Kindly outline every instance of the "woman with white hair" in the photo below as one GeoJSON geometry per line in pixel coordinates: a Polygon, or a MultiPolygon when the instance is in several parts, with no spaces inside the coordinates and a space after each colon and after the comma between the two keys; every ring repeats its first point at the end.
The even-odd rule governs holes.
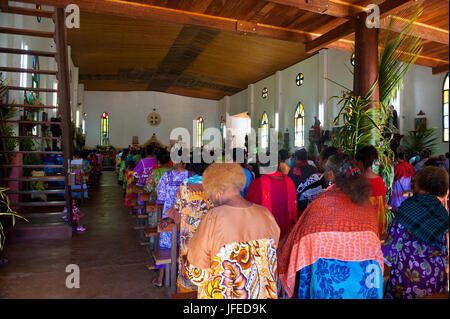
{"type": "Polygon", "coordinates": [[[198,299],[277,299],[277,261],[276,248],[279,240],[280,230],[273,216],[265,207],[251,203],[242,198],[240,191],[245,187],[245,176],[241,166],[236,163],[213,163],[203,174],[203,187],[215,205],[202,219],[198,228],[190,242],[187,255],[181,256],[182,270],[195,285],[199,286],[198,299]]]}

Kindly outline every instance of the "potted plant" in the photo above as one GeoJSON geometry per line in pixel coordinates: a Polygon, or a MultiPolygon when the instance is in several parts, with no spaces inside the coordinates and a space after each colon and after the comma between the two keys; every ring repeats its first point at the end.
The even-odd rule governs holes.
{"type": "MultiPolygon", "coordinates": [[[[20,216],[18,213],[13,211],[10,206],[10,202],[8,197],[6,194],[7,188],[0,187],[0,251],[3,250],[5,239],[4,227],[2,222],[3,216],[10,216],[12,220],[12,226],[15,226],[15,217],[21,218],[27,221],[24,217],[20,216]]],[[[4,76],[0,72],[0,100],[1,102],[7,91],[7,87],[6,82],[4,76]]],[[[9,118],[14,116],[14,111],[11,110],[11,108],[1,108],[0,118],[9,118]]],[[[1,144],[8,150],[14,150],[17,144],[17,140],[13,139],[8,139],[7,143],[1,144]]],[[[8,126],[2,123],[2,131],[5,136],[13,136],[13,130],[8,126]]],[[[6,156],[5,158],[7,161],[8,159],[6,156]]]]}
{"type": "MultiPolygon", "coordinates": [[[[342,105],[340,111],[333,124],[339,126],[333,139],[332,144],[350,156],[354,156],[359,149],[367,145],[371,145],[377,148],[379,156],[379,161],[374,169],[383,179],[387,190],[386,203],[388,202],[393,182],[394,173],[393,160],[395,155],[390,146],[393,136],[392,127],[389,121],[392,112],[389,105],[403,84],[403,78],[419,56],[422,49],[422,40],[413,33],[412,25],[420,16],[423,10],[419,3],[415,8],[410,21],[399,34],[394,32],[389,29],[385,35],[384,45],[379,55],[379,64],[378,79],[366,96],[355,96],[353,91],[333,81],[331,81],[345,89],[342,97],[331,97],[340,99],[338,105],[342,105]],[[372,96],[377,84],[379,85],[379,100],[373,100],[372,96]],[[368,108],[372,104],[378,105],[376,107],[368,108]]],[[[393,219],[393,213],[387,208],[386,215],[386,232],[393,219]]]]}
{"type": "MultiPolygon", "coordinates": [[[[10,208],[10,202],[8,197],[6,194],[7,188],[0,187],[0,217],[5,216],[10,216],[12,220],[12,226],[16,225],[15,224],[15,217],[20,218],[28,222],[28,220],[17,213],[10,208]]],[[[0,221],[0,251],[3,250],[5,239],[6,237],[4,231],[4,229],[1,218],[0,221]]]]}

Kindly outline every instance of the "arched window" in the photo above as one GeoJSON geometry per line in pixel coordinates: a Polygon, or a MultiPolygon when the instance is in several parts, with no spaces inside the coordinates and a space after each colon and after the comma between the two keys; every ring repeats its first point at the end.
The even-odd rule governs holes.
{"type": "Polygon", "coordinates": [[[203,137],[204,125],[204,121],[202,117],[199,117],[197,120],[197,147],[202,147],[203,145],[203,137]]]}
{"type": "Polygon", "coordinates": [[[261,149],[268,149],[269,145],[269,124],[268,117],[266,112],[263,112],[260,123],[261,144],[261,149]]]}
{"type": "Polygon", "coordinates": [[[296,84],[297,86],[301,86],[302,85],[304,80],[304,76],[303,73],[299,73],[296,77],[296,84]]]}
{"type": "Polygon", "coordinates": [[[105,145],[109,145],[109,137],[110,139],[109,132],[109,115],[105,112],[104,112],[101,117],[101,141],[100,145],[104,146],[105,145]]]}
{"type": "Polygon", "coordinates": [[[443,88],[443,141],[445,142],[449,142],[449,73],[447,73],[447,74],[444,81],[443,88]]]}
{"type": "Polygon", "coordinates": [[[294,124],[294,146],[296,147],[300,147],[304,146],[304,127],[305,121],[304,108],[301,102],[300,101],[297,105],[295,113],[294,124]]]}

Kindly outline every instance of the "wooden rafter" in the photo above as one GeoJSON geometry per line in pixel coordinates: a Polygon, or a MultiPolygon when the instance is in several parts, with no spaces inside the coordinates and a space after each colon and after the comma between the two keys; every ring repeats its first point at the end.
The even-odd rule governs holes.
{"type": "Polygon", "coordinates": [[[340,39],[345,37],[350,34],[354,32],[355,30],[354,20],[352,19],[339,26],[335,28],[323,35],[306,44],[306,53],[313,53],[340,39]]]}
{"type": "Polygon", "coordinates": [[[52,18],[54,12],[45,10],[39,10],[21,7],[14,6],[10,6],[7,1],[2,1],[4,2],[0,2],[0,6],[1,10],[2,11],[7,13],[24,15],[31,16],[38,16],[44,18],[52,18]]]}
{"type": "MultiPolygon", "coordinates": [[[[449,31],[417,22],[412,25],[413,32],[420,37],[425,40],[429,40],[431,41],[448,45],[449,43],[449,31]]],[[[409,21],[405,19],[395,16],[390,16],[380,21],[380,29],[389,29],[396,32],[401,32],[408,23],[409,21]],[[392,17],[392,22],[390,21],[392,17]]]]}
{"type": "MultiPolygon", "coordinates": [[[[240,20],[184,10],[180,10],[124,0],[100,0],[96,1],[82,0],[43,0],[39,3],[60,7],[64,7],[69,4],[76,3],[82,10],[95,13],[118,15],[131,18],[148,19],[165,23],[186,24],[209,28],[221,31],[242,33],[237,24],[240,20]]],[[[272,10],[274,3],[295,6],[308,11],[315,12],[313,8],[327,1],[330,8],[324,13],[331,16],[350,18],[361,11],[366,7],[349,3],[342,0],[271,0],[252,16],[248,17],[250,23],[256,23],[255,30],[250,29],[245,32],[265,37],[296,42],[307,43],[308,52],[313,52],[324,47],[323,43],[330,43],[330,34],[322,34],[314,32],[308,32],[291,28],[284,28],[277,26],[257,23],[258,18],[272,10]],[[334,7],[340,8],[340,14],[332,11],[334,7]],[[314,45],[319,44],[316,50],[314,45]],[[317,39],[322,35],[323,39],[317,39]]],[[[441,43],[448,44],[448,31],[416,23],[415,28],[416,33],[425,39],[441,43]]],[[[384,18],[416,2],[412,0],[387,0],[380,5],[381,21],[381,27],[387,27],[388,22],[384,18]]],[[[336,31],[328,31],[337,37],[336,41],[354,32],[350,27],[345,33],[342,28],[338,26],[336,31]]],[[[404,22],[401,18],[395,17],[394,29],[401,28],[404,22]]],[[[36,3],[36,0],[22,0],[23,2],[36,3]]],[[[364,1],[363,5],[370,2],[364,1]]]]}
{"type": "MultiPolygon", "coordinates": [[[[226,32],[231,32],[240,34],[245,33],[283,40],[304,43],[309,41],[320,35],[320,34],[270,25],[257,23],[255,30],[251,29],[245,32],[238,30],[238,19],[228,18],[189,11],[181,10],[122,0],[99,0],[94,2],[89,0],[39,0],[39,3],[57,7],[64,7],[70,4],[76,3],[82,11],[120,16],[136,19],[143,19],[182,25],[192,25],[216,30],[226,32]]],[[[36,0],[22,0],[23,2],[32,3],[36,3],[36,0]]]]}
{"type": "MultiPolygon", "coordinates": [[[[306,43],[307,52],[312,53],[324,47],[348,50],[353,45],[353,41],[343,38],[352,33],[352,23],[343,22],[350,28],[346,32],[340,26],[324,34],[260,23],[256,23],[258,14],[268,13],[273,7],[264,5],[260,11],[256,10],[256,15],[245,17],[251,21],[246,21],[201,13],[158,6],[124,0],[39,0],[40,4],[58,7],[64,7],[75,2],[82,11],[120,16],[136,19],[142,19],[182,25],[192,25],[220,31],[242,34],[248,34],[293,42],[306,43]]],[[[416,2],[412,0],[387,0],[380,5],[381,17],[384,18],[416,2]]],[[[362,2],[358,5],[349,3],[342,0],[329,0],[329,5],[344,5],[347,9],[347,17],[351,14],[355,14],[362,11],[367,1],[362,2]]],[[[424,61],[424,65],[432,66],[448,62],[443,60],[424,56],[418,59],[417,64],[423,64],[419,61],[424,61]]],[[[442,34],[432,34],[427,30],[437,41],[446,42],[442,34]]],[[[20,0],[29,3],[36,3],[38,0],[20,0]]],[[[331,16],[333,11],[329,9],[324,13],[331,16]]],[[[280,4],[282,0],[268,2],[280,4]]],[[[436,28],[430,27],[434,32],[436,28]]],[[[295,0],[289,0],[292,4],[295,0]]],[[[448,31],[444,31],[448,36],[448,31]]]]}
{"type": "Polygon", "coordinates": [[[0,0],[0,10],[4,12],[7,12],[8,8],[8,0],[0,0]]]}
{"type": "MultiPolygon", "coordinates": [[[[283,5],[292,6],[296,7],[303,10],[312,12],[325,14],[333,17],[349,19],[364,11],[367,5],[374,3],[374,0],[365,0],[355,4],[344,0],[267,0],[267,1],[283,5]]],[[[386,5],[390,2],[395,4],[396,0],[386,0],[386,5]]]]}
{"type": "MultiPolygon", "coordinates": [[[[345,37],[355,32],[355,24],[352,18],[349,21],[328,32],[306,44],[306,53],[313,53],[340,39],[345,37]]],[[[401,10],[407,6],[411,5],[415,1],[411,0],[392,0],[384,2],[380,5],[380,19],[387,17],[395,11],[401,10]]]]}
{"type": "Polygon", "coordinates": [[[267,1],[283,5],[292,6],[299,8],[303,10],[309,11],[317,13],[323,13],[325,12],[330,15],[342,17],[342,14],[345,18],[346,7],[338,4],[337,7],[331,0],[269,0],[267,1]],[[330,7],[331,4],[331,9],[330,7]]]}
{"type": "Polygon", "coordinates": [[[449,63],[445,63],[447,64],[442,64],[432,68],[432,73],[433,75],[440,74],[445,72],[449,72],[449,63]]]}

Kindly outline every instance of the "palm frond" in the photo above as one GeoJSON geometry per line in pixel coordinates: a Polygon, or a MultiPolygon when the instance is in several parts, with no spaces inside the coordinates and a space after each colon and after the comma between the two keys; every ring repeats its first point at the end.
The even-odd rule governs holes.
{"type": "Polygon", "coordinates": [[[413,9],[413,14],[410,15],[411,9],[397,13],[396,16],[410,20],[398,35],[391,29],[395,18],[391,18],[389,27],[385,35],[384,45],[379,57],[379,83],[380,101],[385,104],[389,104],[396,95],[398,91],[403,84],[402,80],[410,68],[415,62],[419,56],[422,50],[422,42],[421,38],[415,35],[413,29],[413,25],[422,14],[423,9],[419,3],[413,9]]]}

